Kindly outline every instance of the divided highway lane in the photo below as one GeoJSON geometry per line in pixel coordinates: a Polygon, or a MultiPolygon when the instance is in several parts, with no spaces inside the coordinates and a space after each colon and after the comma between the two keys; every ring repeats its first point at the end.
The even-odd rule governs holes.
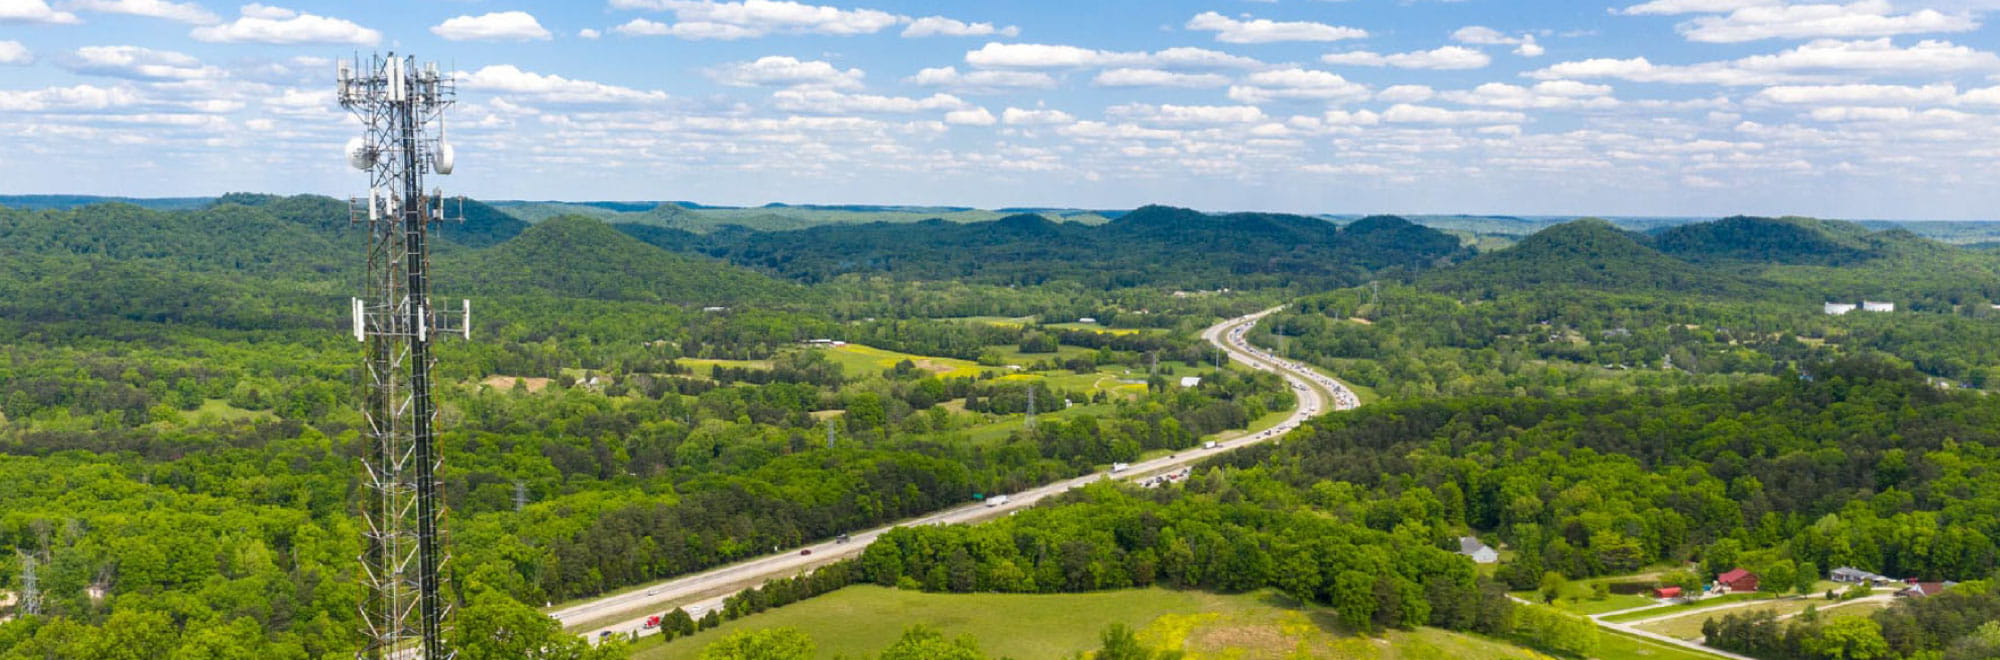
{"type": "Polygon", "coordinates": [[[1350,390],[1338,382],[1299,363],[1281,359],[1247,343],[1244,336],[1257,321],[1282,308],[1276,308],[1228,320],[1206,329],[1201,337],[1225,351],[1235,361],[1284,376],[1297,393],[1299,404],[1290,416],[1268,430],[1243,434],[1215,441],[1217,446],[1188,449],[1165,457],[1134,463],[1115,473],[1107,471],[1065,480],[1009,495],[1005,503],[993,506],[971,504],[852,534],[848,542],[824,542],[692,574],[626,592],[610,595],[551,611],[548,615],[594,641],[603,633],[647,635],[654,632],[643,627],[646,617],[682,606],[697,618],[721,605],[724,597],[774,578],[790,576],[833,561],[859,555],[866,546],[894,527],[917,525],[971,523],[1002,516],[1033,505],[1045,498],[1102,478],[1134,479],[1176,470],[1222,452],[1278,437],[1326,410],[1347,410],[1358,406],[1358,400],[1350,390]]]}

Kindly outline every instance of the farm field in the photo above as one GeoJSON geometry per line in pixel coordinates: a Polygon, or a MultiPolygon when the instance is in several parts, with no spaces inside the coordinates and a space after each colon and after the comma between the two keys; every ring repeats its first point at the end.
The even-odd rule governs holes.
{"type": "MultiPolygon", "coordinates": [[[[1297,606],[1269,592],[1234,595],[1160,589],[1129,590],[1080,594],[930,594],[872,586],[855,586],[807,601],[744,618],[678,641],[641,643],[633,657],[648,660],[695,658],[703,646],[738,630],[790,626],[814,638],[817,658],[871,658],[899,637],[903,628],[920,623],[935,627],[949,637],[972,635],[990,657],[1059,658],[1097,647],[1100,630],[1116,622],[1131,626],[1147,646],[1183,649],[1190,660],[1230,658],[1296,658],[1422,660],[1457,658],[1530,659],[1549,657],[1503,642],[1430,628],[1392,632],[1373,640],[1340,631],[1329,608],[1297,606]]],[[[1690,658],[1702,656],[1630,655],[1634,658],[1690,658]]]]}

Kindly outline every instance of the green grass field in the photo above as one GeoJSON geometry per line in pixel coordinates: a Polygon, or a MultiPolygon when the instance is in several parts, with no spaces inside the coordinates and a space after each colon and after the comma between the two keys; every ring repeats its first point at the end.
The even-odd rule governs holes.
{"type": "Polygon", "coordinates": [[[269,410],[252,410],[234,407],[223,399],[206,399],[201,406],[183,416],[191,421],[204,422],[266,421],[277,419],[276,414],[269,410]]]}
{"type": "Polygon", "coordinates": [[[864,376],[880,374],[884,370],[892,368],[901,361],[908,360],[921,370],[930,372],[941,378],[952,377],[974,377],[988,369],[970,361],[905,353],[850,343],[845,345],[813,350],[822,350],[829,360],[840,367],[850,376],[864,376]]]}
{"type": "Polygon", "coordinates": [[[690,367],[694,373],[705,378],[712,377],[713,369],[718,366],[733,368],[750,368],[767,370],[773,368],[773,362],[769,360],[741,360],[719,359],[683,358],[676,360],[679,364],[690,367]]]}
{"type": "Polygon", "coordinates": [[[1620,615],[1605,617],[1607,621],[1623,623],[1654,618],[1684,612],[1707,609],[1725,604],[1749,600],[1770,598],[1770,595],[1759,592],[1729,594],[1705,599],[1696,602],[1684,603],[1620,615]]]}
{"type": "MultiPolygon", "coordinates": [[[[989,656],[1026,660],[1058,658],[1097,647],[1100,631],[1115,622],[1136,628],[1142,641],[1157,648],[1183,648],[1190,660],[1233,658],[1361,658],[1395,660],[1440,660],[1460,658],[1537,659],[1548,657],[1503,642],[1440,630],[1392,631],[1375,640],[1351,635],[1337,628],[1331,609],[1299,606],[1269,593],[1234,595],[1153,589],[1077,594],[931,594],[857,585],[814,599],[742,619],[692,637],[665,643],[643,642],[632,657],[655,660],[694,658],[702,647],[736,630],[775,627],[795,627],[815,639],[818,657],[870,658],[894,641],[908,625],[922,623],[938,628],[948,636],[972,635],[989,656]]],[[[1677,658],[1669,655],[1632,655],[1636,658],[1677,658]]]]}

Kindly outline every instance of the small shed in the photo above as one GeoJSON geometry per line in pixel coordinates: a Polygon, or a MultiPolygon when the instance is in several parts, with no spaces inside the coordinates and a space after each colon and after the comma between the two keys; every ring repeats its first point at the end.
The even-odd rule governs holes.
{"type": "Polygon", "coordinates": [[[1198,376],[1185,376],[1180,379],[1180,386],[1184,388],[1191,388],[1196,387],[1201,383],[1202,378],[1198,376]]]}
{"type": "Polygon", "coordinates": [[[1475,563],[1483,564],[1494,563],[1498,561],[1498,552],[1475,537],[1466,536],[1458,538],[1460,547],[1459,553],[1472,558],[1475,563]]]}
{"type": "Polygon", "coordinates": [[[1717,576],[1716,583],[1732,592],[1758,591],[1758,575],[1739,567],[1717,576]]]}
{"type": "Polygon", "coordinates": [[[1895,312],[1895,303],[1891,302],[1884,302],[1868,301],[1864,300],[1861,306],[1861,310],[1869,312],[1895,312]]]}
{"type": "Polygon", "coordinates": [[[1823,309],[1824,313],[1830,315],[1843,315],[1855,310],[1857,306],[1851,303],[1845,303],[1825,302],[1823,309]]]}
{"type": "Polygon", "coordinates": [[[1662,587],[1654,589],[1653,592],[1656,598],[1665,599],[1672,599],[1681,597],[1682,593],[1682,588],[1674,585],[1669,587],[1662,587]]]}

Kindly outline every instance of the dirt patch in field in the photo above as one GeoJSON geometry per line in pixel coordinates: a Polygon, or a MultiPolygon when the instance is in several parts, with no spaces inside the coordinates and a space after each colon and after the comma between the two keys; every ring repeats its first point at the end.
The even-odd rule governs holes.
{"type": "Polygon", "coordinates": [[[551,378],[500,376],[493,376],[482,380],[481,384],[491,387],[497,390],[509,390],[515,386],[516,382],[522,382],[529,393],[538,392],[549,385],[551,378]]]}
{"type": "Polygon", "coordinates": [[[842,409],[837,409],[833,410],[828,410],[812,411],[808,414],[815,420],[826,420],[842,416],[846,414],[846,410],[842,409]]]}
{"type": "Polygon", "coordinates": [[[933,373],[942,373],[951,371],[956,368],[930,359],[920,359],[913,362],[914,366],[919,369],[933,373]]]}
{"type": "Polygon", "coordinates": [[[1372,325],[1373,321],[1369,319],[1357,317],[1352,317],[1348,320],[1361,324],[1366,325],[1372,325]]]}
{"type": "Polygon", "coordinates": [[[1235,657],[1256,658],[1283,658],[1297,647],[1297,640],[1292,639],[1278,626],[1267,624],[1246,624],[1242,625],[1224,625],[1197,629],[1188,638],[1188,650],[1200,653],[1233,652],[1243,654],[1235,657]]]}

